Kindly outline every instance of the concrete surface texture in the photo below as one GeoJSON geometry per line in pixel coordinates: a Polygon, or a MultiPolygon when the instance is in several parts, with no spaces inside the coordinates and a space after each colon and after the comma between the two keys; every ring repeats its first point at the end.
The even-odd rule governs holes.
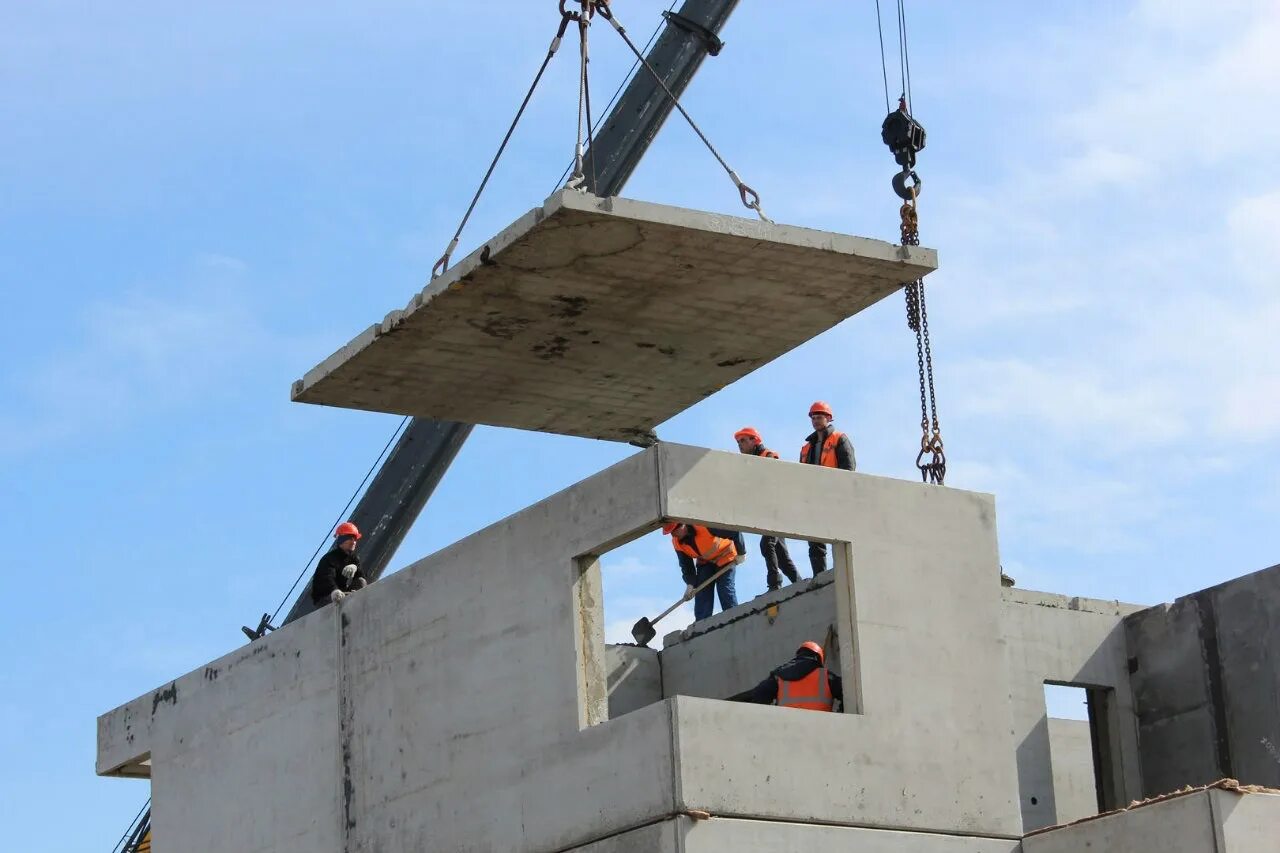
{"type": "Polygon", "coordinates": [[[1029,836],[1022,843],[1022,853],[1230,853],[1273,853],[1277,848],[1277,829],[1280,825],[1280,794],[1248,793],[1211,788],[1179,795],[1029,836]]]}
{"type": "Polygon", "coordinates": [[[1142,608],[1132,605],[1009,588],[1004,591],[1001,623],[1009,675],[1009,701],[1016,751],[1022,821],[1026,832],[1063,822],[1064,818],[1057,808],[1044,684],[1049,682],[1087,687],[1106,698],[1100,716],[1105,728],[1105,773],[1111,807],[1118,807],[1142,796],[1141,774],[1123,618],[1142,608]]]}
{"type": "Polygon", "coordinates": [[[616,198],[602,199],[562,189],[423,289],[402,309],[390,313],[293,384],[296,401],[628,441],[649,433],[655,426],[937,267],[933,250],[616,198]]]}
{"type": "Polygon", "coordinates": [[[721,818],[698,820],[685,815],[678,816],[577,848],[574,853],[755,853],[813,853],[817,851],[848,851],[852,853],[1017,853],[1019,841],[853,827],[721,818]]]}
{"type": "Polygon", "coordinates": [[[1048,718],[1048,731],[1051,759],[1054,801],[1058,823],[1067,823],[1099,813],[1095,780],[1092,742],[1089,722],[1084,720],[1048,718]]]}
{"type": "MultiPolygon", "coordinates": [[[[999,636],[1000,599],[992,499],[973,493],[665,444],[645,451],[275,633],[101,718],[98,771],[105,773],[151,758],[157,850],[565,850],[701,809],[723,818],[866,827],[1015,839],[1021,832],[999,636]],[[822,714],[675,696],[608,720],[610,657],[603,642],[598,555],[655,527],[667,516],[840,542],[833,581],[819,587],[835,600],[844,675],[859,714],[822,714]],[[920,541],[918,518],[934,518],[934,535],[920,541]],[[775,495],[775,506],[748,505],[751,494],[775,495]],[[912,591],[927,583],[937,594],[922,603],[912,591]]],[[[785,646],[759,659],[774,666],[793,651],[785,646]]]]}
{"type": "Polygon", "coordinates": [[[1225,776],[1247,783],[1280,788],[1280,566],[1274,566],[1127,617],[1125,621],[1141,742],[1145,794],[1153,795],[1190,785],[1203,785],[1225,776]]]}

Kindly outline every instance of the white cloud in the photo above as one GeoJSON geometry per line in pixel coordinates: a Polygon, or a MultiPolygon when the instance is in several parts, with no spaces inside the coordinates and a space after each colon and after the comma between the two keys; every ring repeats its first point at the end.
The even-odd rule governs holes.
{"type": "Polygon", "coordinates": [[[159,289],[137,289],[113,300],[87,304],[42,359],[10,371],[8,411],[0,416],[0,453],[21,453],[63,441],[92,430],[114,427],[186,404],[210,399],[261,375],[263,364],[275,358],[290,358],[300,339],[273,334],[263,323],[241,279],[246,266],[237,259],[216,255],[201,256],[182,282],[159,289]]]}

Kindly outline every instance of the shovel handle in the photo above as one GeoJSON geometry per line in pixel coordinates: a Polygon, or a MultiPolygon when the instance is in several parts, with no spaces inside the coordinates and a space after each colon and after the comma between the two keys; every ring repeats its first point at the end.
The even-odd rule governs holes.
{"type": "MultiPolygon", "coordinates": [[[[735,567],[736,563],[730,562],[729,564],[721,568],[709,578],[694,589],[694,595],[709,586],[729,570],[735,567]]],[[[688,599],[682,597],[651,621],[651,624],[658,622],[664,618],[676,609],[688,599]]]]}

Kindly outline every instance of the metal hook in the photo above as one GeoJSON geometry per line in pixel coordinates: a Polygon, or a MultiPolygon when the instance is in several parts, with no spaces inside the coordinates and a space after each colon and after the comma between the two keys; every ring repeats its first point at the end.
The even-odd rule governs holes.
{"type": "Polygon", "coordinates": [[[921,194],[922,182],[913,170],[904,167],[904,170],[894,176],[892,183],[895,194],[906,201],[912,201],[921,194]],[[909,187],[907,183],[908,179],[912,182],[909,187]]]}

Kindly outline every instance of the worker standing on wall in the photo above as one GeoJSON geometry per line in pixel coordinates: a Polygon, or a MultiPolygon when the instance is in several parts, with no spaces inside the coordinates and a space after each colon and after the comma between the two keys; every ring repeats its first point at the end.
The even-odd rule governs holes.
{"type": "Polygon", "coordinates": [[[359,559],[355,553],[361,534],[354,523],[349,521],[339,524],[335,531],[335,542],[333,548],[322,557],[317,565],[311,585],[311,599],[317,607],[341,601],[347,595],[368,585],[368,581],[361,572],[359,559]]]}
{"type": "MultiPolygon", "coordinates": [[[[781,537],[762,535],[760,542],[761,552],[765,562],[767,573],[767,589],[771,591],[781,588],[781,578],[784,574],[792,584],[799,580],[798,572],[786,546],[785,540],[781,537]]],[[[765,446],[759,432],[752,427],[745,427],[733,434],[740,453],[778,460],[779,455],[765,446]]]]}
{"type": "Polygon", "coordinates": [[[837,700],[843,704],[843,690],[841,677],[825,669],[825,654],[821,646],[812,641],[807,641],[799,647],[791,660],[771,672],[769,676],[749,691],[731,697],[730,701],[746,702],[820,711],[832,711],[837,700]]]}
{"type": "Polygon", "coordinates": [[[721,611],[737,606],[737,601],[733,567],[744,561],[745,544],[741,533],[670,521],[662,527],[663,533],[670,535],[686,585],[685,600],[694,599],[695,620],[710,618],[714,609],[714,597],[718,593],[721,611]],[[730,567],[712,584],[694,594],[694,590],[725,567],[730,567]]]}
{"type": "MultiPolygon", "coordinates": [[[[856,460],[853,444],[847,435],[832,428],[833,412],[830,406],[822,401],[816,401],[810,408],[809,415],[814,432],[809,435],[802,449],[800,459],[801,463],[818,465],[850,471],[856,470],[856,460]]],[[[821,542],[809,542],[809,556],[814,576],[826,570],[826,544],[821,542]]]]}

